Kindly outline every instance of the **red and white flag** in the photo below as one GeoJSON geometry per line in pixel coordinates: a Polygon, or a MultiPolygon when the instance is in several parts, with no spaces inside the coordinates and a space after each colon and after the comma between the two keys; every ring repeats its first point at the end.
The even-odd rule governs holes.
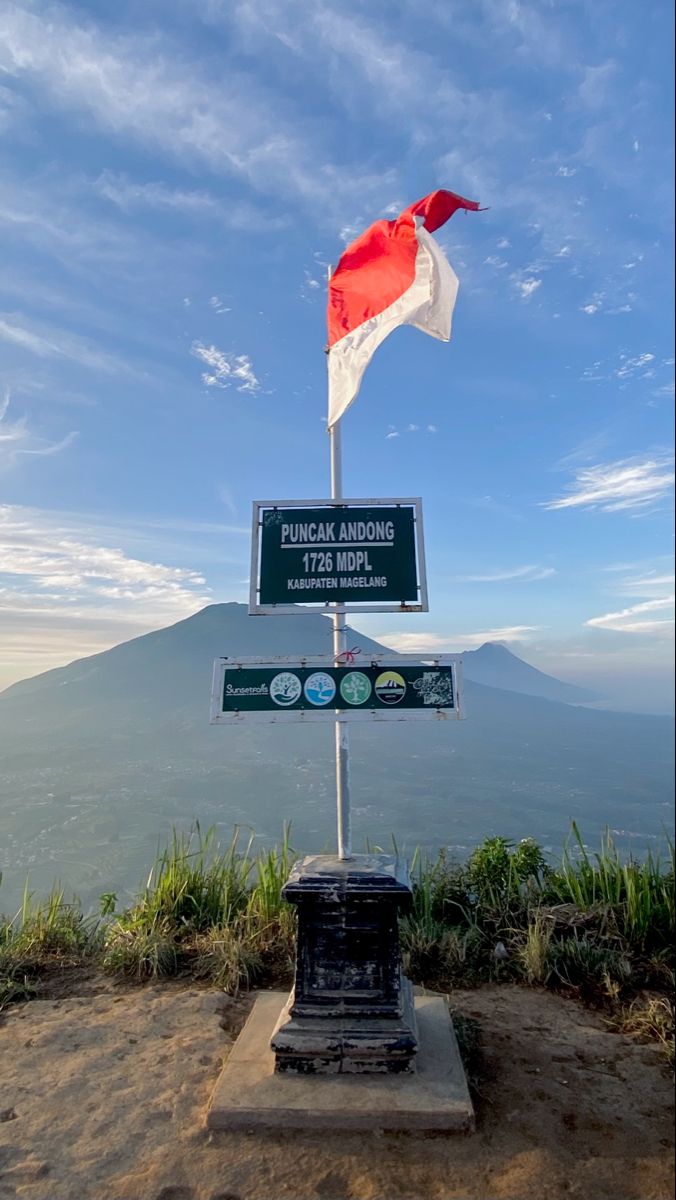
{"type": "Polygon", "coordinates": [[[394,221],[378,220],[345,250],[329,283],[328,316],[329,428],[339,420],[357,395],[365,369],[376,349],[394,328],[403,324],[412,325],[440,340],[450,340],[452,315],[458,289],[458,279],[431,233],[445,223],[458,208],[479,211],[479,204],[444,190],[437,190],[408,208],[394,221]]]}

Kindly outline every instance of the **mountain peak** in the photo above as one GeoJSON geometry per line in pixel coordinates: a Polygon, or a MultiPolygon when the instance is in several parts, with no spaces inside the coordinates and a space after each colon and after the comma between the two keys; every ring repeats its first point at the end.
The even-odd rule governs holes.
{"type": "Polygon", "coordinates": [[[473,653],[487,658],[491,656],[506,656],[512,659],[517,659],[517,656],[511,651],[506,643],[501,641],[487,641],[479,646],[473,653]]]}
{"type": "Polygon", "coordinates": [[[535,668],[513,653],[503,642],[486,642],[473,651],[463,653],[464,672],[467,679],[505,690],[573,704],[587,703],[598,698],[595,694],[588,690],[560,680],[535,668]]]}

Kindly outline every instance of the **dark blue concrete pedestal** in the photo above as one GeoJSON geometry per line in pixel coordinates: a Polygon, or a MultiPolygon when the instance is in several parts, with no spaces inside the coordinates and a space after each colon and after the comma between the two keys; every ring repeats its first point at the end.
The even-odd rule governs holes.
{"type": "Polygon", "coordinates": [[[358,855],[346,862],[332,856],[310,856],[294,866],[282,895],[298,910],[298,942],[295,987],[272,1038],[276,1072],[304,1073],[395,1073],[412,1070],[418,1043],[411,984],[402,976],[398,921],[400,912],[411,905],[411,891],[405,862],[387,855],[358,855]]]}

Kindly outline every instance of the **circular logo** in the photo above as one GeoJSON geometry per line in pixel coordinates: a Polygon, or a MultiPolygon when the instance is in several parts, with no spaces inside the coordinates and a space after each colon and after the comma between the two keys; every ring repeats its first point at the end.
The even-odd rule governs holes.
{"type": "Polygon", "coordinates": [[[403,698],[406,692],[406,684],[402,676],[396,671],[390,670],[382,673],[378,676],[375,682],[375,691],[380,701],[387,705],[394,705],[400,702],[403,698]]]}
{"type": "Polygon", "coordinates": [[[296,675],[290,672],[281,672],[274,677],[270,684],[269,694],[274,703],[280,706],[287,707],[295,703],[299,698],[302,690],[300,681],[296,675]]]}
{"type": "Polygon", "coordinates": [[[370,681],[366,675],[358,671],[351,671],[344,676],[340,685],[340,692],[343,699],[351,705],[360,705],[365,703],[369,699],[372,689],[370,681]]]}
{"type": "Polygon", "coordinates": [[[324,672],[315,672],[307,678],[304,687],[304,692],[307,699],[310,703],[316,706],[323,706],[329,704],[334,698],[336,691],[336,685],[331,676],[324,672]]]}

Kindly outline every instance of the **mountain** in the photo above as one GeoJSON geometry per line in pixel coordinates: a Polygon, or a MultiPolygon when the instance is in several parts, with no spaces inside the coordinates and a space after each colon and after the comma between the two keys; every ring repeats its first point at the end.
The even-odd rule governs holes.
{"type": "MultiPolygon", "coordinates": [[[[217,727],[208,724],[212,663],[216,656],[331,653],[331,622],[321,614],[250,618],[243,604],[212,605],[186,620],[15,685],[0,694],[0,911],[18,904],[27,870],[33,888],[45,891],[57,877],[89,903],[101,892],[136,888],[173,824],[186,829],[195,818],[229,838],[234,824],[250,827],[266,845],[280,836],[283,820],[292,820],[293,844],[304,851],[331,849],[335,843],[335,804],[332,724],[217,727]]],[[[642,845],[659,836],[669,816],[673,753],[669,719],[593,710],[526,693],[524,685],[567,688],[498,647],[489,645],[467,655],[466,721],[350,726],[354,846],[389,845],[392,834],[403,847],[449,845],[460,854],[487,835],[530,836],[559,849],[574,817],[593,843],[605,824],[617,829],[622,846],[642,845]]],[[[349,642],[373,653],[384,648],[353,630],[349,642]]]]}
{"type": "Polygon", "coordinates": [[[493,687],[561,702],[575,704],[589,703],[598,700],[599,696],[591,691],[559,680],[534,668],[513,654],[503,644],[487,642],[477,649],[463,653],[464,678],[493,687]]]}

